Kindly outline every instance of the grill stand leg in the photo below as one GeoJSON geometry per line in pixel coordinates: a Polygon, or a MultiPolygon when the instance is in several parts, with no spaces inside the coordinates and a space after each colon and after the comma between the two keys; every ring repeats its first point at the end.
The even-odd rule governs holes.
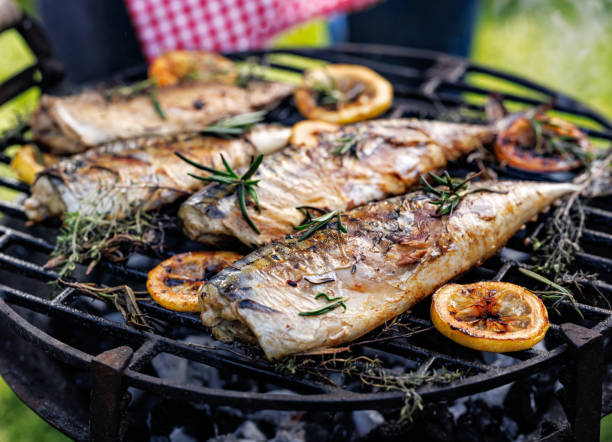
{"type": "Polygon", "coordinates": [[[567,368],[561,372],[560,379],[565,388],[560,393],[560,398],[574,435],[575,440],[582,442],[598,442],[600,438],[600,423],[602,408],[602,384],[604,372],[604,347],[603,336],[597,332],[571,323],[562,324],[562,330],[569,345],[570,360],[567,368]]]}
{"type": "Polygon", "coordinates": [[[133,354],[131,347],[123,346],[99,354],[92,362],[91,367],[92,385],[90,403],[90,440],[95,442],[118,441],[123,439],[125,429],[123,425],[126,405],[125,401],[127,390],[123,380],[123,374],[133,354]]]}

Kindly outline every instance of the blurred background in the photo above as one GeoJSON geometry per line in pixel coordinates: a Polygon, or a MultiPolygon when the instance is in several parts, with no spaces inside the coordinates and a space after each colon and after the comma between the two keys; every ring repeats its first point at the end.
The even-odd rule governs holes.
{"type": "MultiPolygon", "coordinates": [[[[583,0],[579,2],[567,0],[432,0],[428,2],[410,2],[403,0],[390,0],[357,13],[337,15],[327,19],[315,19],[283,31],[269,39],[265,44],[276,47],[297,46],[325,46],[343,41],[376,42],[428,48],[470,57],[479,63],[524,76],[575,97],[612,119],[612,0],[583,0]]],[[[122,0],[20,0],[19,4],[31,15],[41,20],[48,30],[58,58],[67,66],[68,80],[74,83],[95,81],[121,69],[144,62],[144,57],[122,0]],[[85,37],[75,39],[74,35],[81,35],[87,30],[85,37]]],[[[66,439],[25,407],[0,378],[0,441],[57,441],[66,439]]],[[[28,49],[11,30],[0,35],[0,82],[33,63],[34,59],[28,49]]],[[[27,113],[36,106],[40,91],[33,89],[0,108],[0,131],[10,126],[17,115],[27,113]]],[[[612,441],[612,415],[602,421],[602,440],[612,441]]],[[[0,198],[11,198],[12,194],[0,194],[0,198]]],[[[482,84],[488,88],[502,85],[482,84]]]]}

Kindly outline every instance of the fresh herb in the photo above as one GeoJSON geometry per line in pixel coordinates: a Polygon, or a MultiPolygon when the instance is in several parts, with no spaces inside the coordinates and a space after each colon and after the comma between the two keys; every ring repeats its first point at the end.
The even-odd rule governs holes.
{"type": "Polygon", "coordinates": [[[165,120],[166,118],[165,114],[162,109],[157,96],[156,88],[152,88],[149,92],[149,97],[152,103],[154,109],[158,115],[161,119],[165,120]]]}
{"type": "Polygon", "coordinates": [[[128,211],[126,217],[120,217],[118,213],[110,216],[97,212],[93,202],[89,204],[83,203],[79,211],[65,213],[63,223],[50,259],[45,265],[46,269],[60,267],[58,271],[59,278],[70,275],[75,269],[77,264],[88,263],[87,273],[88,275],[103,257],[116,263],[125,262],[134,250],[158,250],[162,247],[165,229],[173,223],[170,218],[136,208],[128,211]]]}
{"type": "Polygon", "coordinates": [[[572,292],[566,288],[560,285],[537,273],[519,266],[518,270],[525,275],[549,286],[554,290],[536,291],[536,292],[542,299],[555,301],[553,302],[553,309],[561,302],[565,300],[570,300],[576,310],[583,319],[585,319],[580,309],[578,308],[576,300],[572,292]]]}
{"type": "Polygon", "coordinates": [[[543,121],[534,117],[529,120],[536,141],[534,152],[539,155],[543,155],[560,156],[566,160],[577,159],[581,163],[588,166],[594,158],[592,153],[584,150],[581,146],[578,138],[560,134],[554,130],[562,127],[550,121],[543,121]]]}
{"type": "Polygon", "coordinates": [[[345,91],[340,86],[334,77],[323,68],[320,70],[316,70],[316,74],[306,75],[306,86],[317,95],[317,100],[321,105],[338,108],[344,104],[349,103],[357,99],[365,90],[365,85],[359,82],[354,84],[351,88],[345,91]]]}
{"type": "Polygon", "coordinates": [[[128,85],[120,85],[103,91],[102,94],[106,100],[110,101],[117,98],[124,99],[128,99],[141,94],[147,94],[154,109],[161,119],[167,119],[160,104],[157,95],[157,85],[154,80],[147,79],[128,85]]]}
{"type": "Polygon", "coordinates": [[[145,300],[149,299],[148,297],[138,298],[137,294],[146,294],[146,292],[140,293],[135,292],[132,288],[127,285],[112,287],[99,287],[92,283],[68,282],[59,278],[58,282],[64,285],[75,289],[84,294],[111,304],[121,313],[127,323],[139,328],[152,329],[145,316],[140,309],[137,302],[139,300],[145,300]]]}
{"type": "Polygon", "coordinates": [[[306,220],[300,225],[295,227],[295,230],[301,231],[306,230],[298,239],[298,241],[303,241],[309,237],[318,230],[324,227],[335,217],[337,217],[337,226],[338,230],[344,233],[348,233],[346,227],[343,225],[341,217],[341,211],[338,209],[325,213],[317,217],[313,218],[309,212],[309,210],[315,210],[320,212],[324,212],[322,210],[310,207],[298,207],[299,210],[307,216],[306,220]]]}
{"type": "Polygon", "coordinates": [[[328,374],[333,374],[336,379],[340,376],[357,380],[362,384],[379,390],[388,391],[394,390],[402,392],[404,399],[404,404],[399,414],[398,423],[406,420],[412,421],[415,413],[423,409],[424,403],[417,389],[427,384],[449,384],[461,378],[465,374],[459,370],[451,371],[444,368],[425,372],[415,371],[403,371],[386,368],[378,357],[370,357],[363,355],[343,358],[334,353],[330,355],[322,354],[322,360],[316,360],[310,357],[298,356],[289,357],[275,364],[276,371],[288,375],[311,374],[332,385],[337,386],[328,374]]]}
{"type": "Polygon", "coordinates": [[[210,126],[202,128],[201,132],[204,133],[226,135],[241,135],[257,123],[261,122],[264,118],[266,114],[266,111],[256,111],[240,114],[225,118],[210,126]]]}
{"type": "MultiPolygon", "coordinates": [[[[546,221],[539,224],[526,242],[531,245],[533,252],[532,258],[534,270],[541,275],[546,275],[546,279],[560,284],[571,284],[578,292],[582,294],[582,284],[590,284],[599,293],[598,288],[591,283],[596,279],[596,275],[582,272],[573,272],[572,267],[578,253],[582,251],[580,243],[585,227],[586,217],[584,206],[584,198],[596,197],[610,190],[610,164],[612,164],[612,153],[608,153],[605,157],[595,160],[584,173],[575,180],[578,185],[577,189],[564,200],[560,204],[546,221]]],[[[549,293],[553,297],[559,295],[562,299],[567,298],[567,294],[552,285],[548,284],[560,293],[549,293]]],[[[608,304],[607,298],[601,296],[605,304],[608,304]]]]}
{"type": "Polygon", "coordinates": [[[424,187],[423,190],[428,193],[433,194],[433,198],[429,202],[437,207],[436,212],[436,216],[451,215],[463,198],[470,194],[480,192],[505,193],[505,192],[484,188],[469,190],[469,182],[481,175],[483,171],[470,175],[464,179],[454,179],[446,171],[441,177],[429,172],[427,174],[437,188],[433,186],[422,176],[419,178],[424,187]]]}
{"type": "Polygon", "coordinates": [[[528,240],[534,251],[535,270],[545,274],[556,280],[558,276],[567,273],[570,269],[577,253],[581,252],[580,240],[584,230],[586,219],[584,209],[583,192],[588,197],[597,197],[599,193],[609,190],[609,168],[612,161],[612,155],[610,152],[606,157],[596,161],[592,165],[586,172],[575,180],[580,186],[555,209],[549,221],[538,226],[528,240]]]}
{"type": "Polygon", "coordinates": [[[337,145],[332,152],[333,154],[338,156],[342,156],[348,152],[356,156],[357,154],[357,150],[358,140],[357,136],[349,134],[349,135],[339,138],[335,141],[337,145]]]}
{"type": "Polygon", "coordinates": [[[255,174],[263,159],[263,154],[258,155],[251,163],[246,172],[240,177],[232,168],[221,153],[221,159],[226,171],[219,170],[196,163],[178,152],[174,152],[178,157],[195,167],[208,172],[212,175],[202,177],[189,173],[188,175],[199,180],[207,182],[215,182],[224,185],[229,193],[236,192],[241,212],[245,220],[252,230],[259,234],[259,230],[250,217],[247,210],[246,198],[248,194],[255,204],[258,211],[262,210],[261,209],[258,196],[255,189],[259,181],[250,179],[255,174]]]}
{"type": "Polygon", "coordinates": [[[324,314],[337,308],[341,306],[346,311],[347,307],[345,303],[349,298],[337,297],[331,298],[325,293],[322,292],[315,295],[314,300],[324,297],[328,303],[325,307],[314,311],[302,312],[299,313],[299,316],[318,316],[324,314]]]}

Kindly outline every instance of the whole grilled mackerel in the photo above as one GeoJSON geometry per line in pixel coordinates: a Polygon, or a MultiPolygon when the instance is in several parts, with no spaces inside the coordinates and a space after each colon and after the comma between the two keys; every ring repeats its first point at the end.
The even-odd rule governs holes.
{"type": "Polygon", "coordinates": [[[341,233],[333,223],[301,242],[294,238],[279,241],[255,251],[211,279],[205,287],[200,300],[203,324],[212,327],[216,337],[223,340],[241,339],[258,343],[270,360],[300,352],[339,345],[352,341],[407,310],[452,278],[481,263],[500,249],[521,226],[559,197],[576,189],[573,184],[559,184],[505,181],[476,183],[470,189],[488,189],[499,193],[485,192],[471,193],[463,199],[451,215],[439,217],[429,196],[420,191],[363,206],[345,213],[342,220],[349,233],[341,233]],[[344,300],[346,311],[341,306],[322,314],[305,316],[299,314],[316,312],[330,304],[321,297],[314,299],[320,293],[344,300]]]}
{"type": "Polygon", "coordinates": [[[230,84],[199,82],[192,82],[157,89],[156,98],[165,117],[161,117],[156,110],[148,93],[140,93],[128,98],[106,99],[103,92],[89,91],[72,96],[62,97],[43,95],[38,108],[32,115],[30,122],[34,141],[47,145],[55,153],[78,153],[95,146],[115,141],[155,135],[166,136],[180,133],[195,132],[226,117],[251,111],[272,107],[292,92],[293,86],[289,84],[257,81],[244,88],[230,84]]]}
{"type": "Polygon", "coordinates": [[[120,217],[130,214],[135,209],[151,210],[173,202],[200,189],[204,183],[187,175],[200,172],[176,156],[176,151],[201,164],[216,168],[222,168],[221,153],[232,167],[240,167],[248,164],[254,155],[274,152],[287,144],[291,129],[274,125],[256,125],[241,138],[225,139],[195,134],[166,138],[154,137],[114,143],[93,149],[65,160],[39,174],[31,187],[31,195],[24,203],[25,213],[30,220],[37,221],[69,212],[82,210],[120,217]]]}
{"type": "Polygon", "coordinates": [[[260,246],[292,232],[303,220],[303,215],[297,208],[301,206],[310,206],[325,210],[348,209],[391,196],[404,193],[418,181],[419,175],[446,166],[447,162],[456,159],[479,146],[491,141],[495,133],[494,126],[460,124],[412,119],[374,120],[373,121],[347,126],[332,134],[322,134],[315,147],[294,146],[266,158],[255,175],[259,181],[257,191],[261,205],[261,212],[248,208],[249,215],[262,233],[257,234],[248,225],[242,215],[235,195],[227,195],[222,185],[208,187],[189,198],[180,208],[179,215],[187,236],[202,243],[219,244],[229,238],[235,238],[250,246],[260,246]],[[335,153],[349,142],[353,144],[349,151],[340,156],[335,153]]]}

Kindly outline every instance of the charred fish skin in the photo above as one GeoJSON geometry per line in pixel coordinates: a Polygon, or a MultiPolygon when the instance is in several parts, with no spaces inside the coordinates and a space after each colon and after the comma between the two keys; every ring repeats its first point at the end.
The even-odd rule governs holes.
{"type": "Polygon", "coordinates": [[[263,124],[255,126],[241,138],[227,139],[198,135],[185,135],[169,138],[148,138],[114,143],[96,148],[65,160],[41,173],[31,187],[31,196],[23,203],[27,218],[36,222],[68,212],[75,212],[87,207],[99,213],[121,217],[130,213],[135,207],[150,210],[160,208],[194,192],[203,186],[204,182],[190,177],[188,173],[197,174],[201,172],[174,155],[177,151],[199,163],[216,168],[223,168],[221,153],[232,167],[240,167],[248,164],[252,157],[259,154],[269,154],[287,145],[291,130],[280,126],[263,124]]]}
{"type": "Polygon", "coordinates": [[[221,272],[205,286],[201,299],[203,324],[214,327],[224,324],[223,333],[216,336],[228,340],[233,336],[226,325],[237,320],[246,325],[270,360],[305,351],[339,345],[352,341],[409,309],[443,284],[493,255],[528,221],[561,196],[576,190],[573,184],[560,184],[504,181],[475,183],[473,188],[493,189],[496,193],[484,191],[467,195],[451,215],[438,217],[429,197],[420,191],[363,206],[346,213],[342,219],[349,233],[340,233],[333,224],[303,241],[292,238],[270,244],[252,253],[221,272]],[[318,311],[328,303],[314,297],[319,293],[344,299],[346,311],[340,307],[320,315],[303,316],[299,313],[318,311]],[[324,284],[311,282],[317,275],[326,275],[324,284]]]}
{"type": "Polygon", "coordinates": [[[90,91],[67,97],[43,95],[39,106],[30,118],[33,140],[49,147],[54,154],[74,154],[102,144],[146,136],[169,136],[181,133],[193,133],[226,117],[256,110],[272,108],[294,90],[291,84],[264,82],[252,82],[247,89],[228,84],[194,82],[186,84],[161,88],[157,92],[157,99],[164,114],[164,119],[156,111],[148,94],[140,94],[130,98],[107,100],[102,93],[90,91]]]}
{"type": "Polygon", "coordinates": [[[326,210],[348,209],[405,192],[416,184],[421,174],[444,167],[449,159],[454,159],[492,140],[495,132],[492,127],[407,119],[379,120],[347,126],[336,133],[321,135],[320,142],[314,147],[294,146],[265,159],[257,173],[259,198],[262,210],[248,209],[251,218],[259,228],[260,235],[250,229],[243,217],[235,195],[223,196],[222,186],[212,186],[194,195],[182,205],[179,214],[187,236],[202,243],[215,244],[222,238],[235,238],[249,246],[261,246],[293,232],[293,228],[302,222],[304,216],[296,207],[311,206],[326,210]],[[337,148],[346,142],[354,143],[354,148],[343,155],[336,155],[337,148]]]}

